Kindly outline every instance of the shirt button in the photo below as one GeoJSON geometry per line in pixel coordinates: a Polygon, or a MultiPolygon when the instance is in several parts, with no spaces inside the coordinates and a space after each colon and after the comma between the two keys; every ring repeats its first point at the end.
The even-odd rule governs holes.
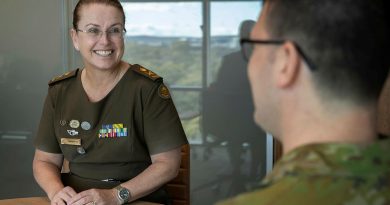
{"type": "Polygon", "coordinates": [[[81,155],[85,154],[86,152],[84,148],[82,147],[78,147],[77,150],[77,152],[81,155]]]}

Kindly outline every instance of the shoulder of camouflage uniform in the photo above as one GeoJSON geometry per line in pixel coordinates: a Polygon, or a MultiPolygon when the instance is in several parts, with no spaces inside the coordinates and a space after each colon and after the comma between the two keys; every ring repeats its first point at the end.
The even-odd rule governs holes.
{"type": "Polygon", "coordinates": [[[135,72],[148,78],[152,80],[153,81],[155,81],[161,79],[163,78],[161,77],[152,71],[148,69],[143,67],[143,66],[136,64],[135,64],[131,66],[131,69],[135,72]]]}
{"type": "Polygon", "coordinates": [[[79,70],[80,69],[75,69],[75,70],[67,72],[63,74],[56,77],[55,77],[49,81],[48,85],[51,86],[55,84],[64,80],[72,78],[77,76],[77,74],[79,70]]]}

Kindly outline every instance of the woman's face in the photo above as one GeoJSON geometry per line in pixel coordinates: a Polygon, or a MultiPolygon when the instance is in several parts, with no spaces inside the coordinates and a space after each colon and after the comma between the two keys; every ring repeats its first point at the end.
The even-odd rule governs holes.
{"type": "Polygon", "coordinates": [[[81,52],[85,68],[105,69],[112,69],[119,65],[124,52],[124,36],[123,32],[124,28],[122,15],[118,9],[112,6],[101,4],[90,4],[81,7],[79,12],[80,18],[77,29],[72,29],[71,33],[74,47],[81,52]]]}

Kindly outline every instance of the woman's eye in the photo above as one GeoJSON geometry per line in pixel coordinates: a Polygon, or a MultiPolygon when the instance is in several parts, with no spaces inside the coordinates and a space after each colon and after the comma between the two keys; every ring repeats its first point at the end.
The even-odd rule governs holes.
{"type": "Polygon", "coordinates": [[[100,32],[100,30],[96,28],[90,28],[89,30],[88,28],[88,33],[97,34],[101,33],[100,32]]]}
{"type": "Polygon", "coordinates": [[[120,33],[121,31],[121,29],[119,28],[112,28],[112,30],[111,28],[109,32],[112,33],[120,33]]]}

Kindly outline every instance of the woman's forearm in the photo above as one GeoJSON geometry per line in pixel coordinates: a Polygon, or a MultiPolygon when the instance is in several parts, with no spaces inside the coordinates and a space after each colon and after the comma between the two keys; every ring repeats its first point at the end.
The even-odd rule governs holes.
{"type": "Polygon", "coordinates": [[[153,160],[154,162],[145,170],[140,174],[131,180],[122,184],[122,186],[130,190],[132,196],[131,201],[138,199],[151,193],[159,188],[177,176],[180,165],[180,148],[172,150],[162,154],[153,160]]]}
{"type": "Polygon", "coordinates": [[[35,178],[37,182],[46,193],[50,200],[59,190],[60,190],[64,187],[62,182],[61,180],[61,176],[60,169],[58,161],[62,161],[62,157],[53,161],[49,160],[46,159],[41,157],[39,151],[37,151],[33,161],[33,173],[35,178]]]}

